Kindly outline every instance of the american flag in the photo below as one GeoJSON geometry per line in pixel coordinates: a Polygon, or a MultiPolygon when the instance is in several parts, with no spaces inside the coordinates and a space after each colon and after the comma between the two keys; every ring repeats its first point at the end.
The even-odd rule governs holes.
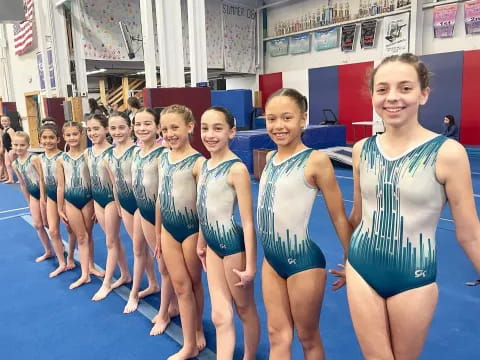
{"type": "Polygon", "coordinates": [[[14,37],[14,46],[16,55],[20,55],[24,53],[32,46],[33,40],[33,30],[34,8],[34,0],[24,0],[25,19],[22,23],[13,25],[14,37]]]}

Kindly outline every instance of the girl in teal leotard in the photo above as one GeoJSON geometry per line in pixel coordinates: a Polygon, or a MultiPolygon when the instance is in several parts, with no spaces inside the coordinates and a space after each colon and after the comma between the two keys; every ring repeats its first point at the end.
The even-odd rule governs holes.
{"type": "Polygon", "coordinates": [[[105,274],[102,285],[98,291],[93,295],[92,300],[97,301],[104,299],[112,290],[132,280],[129,271],[126,260],[125,251],[120,239],[119,233],[120,229],[120,218],[119,209],[114,201],[113,184],[107,166],[107,160],[111,155],[113,148],[107,141],[106,137],[108,129],[108,119],[104,116],[100,114],[95,114],[90,116],[87,122],[87,134],[93,145],[84,152],[87,160],[92,188],[92,194],[94,205],[95,216],[106,236],[107,256],[105,274]],[[112,279],[117,263],[120,269],[120,275],[119,279],[112,283],[112,279]]]}
{"type": "Polygon", "coordinates": [[[172,105],[161,111],[161,132],[172,150],[161,155],[158,169],[159,177],[157,223],[157,250],[160,249],[171,277],[174,289],[178,297],[184,342],[183,347],[173,358],[184,359],[195,357],[205,346],[205,340],[202,323],[203,301],[203,289],[201,281],[201,264],[196,252],[198,233],[198,219],[196,207],[196,184],[201,165],[204,159],[190,144],[189,137],[194,127],[194,118],[190,109],[181,105],[172,105]]]}
{"type": "Polygon", "coordinates": [[[75,237],[69,226],[67,226],[69,247],[67,259],[65,262],[64,249],[60,233],[59,224],[60,220],[57,207],[57,159],[63,155],[63,152],[58,149],[58,130],[54,122],[42,126],[39,132],[40,143],[46,152],[39,156],[41,174],[40,175],[41,189],[43,189],[41,196],[41,200],[46,202],[45,206],[48,225],[48,231],[59,263],[57,268],[48,275],[54,277],[66,270],[75,268],[74,255],[74,250],[76,243],[75,237]]]}
{"type": "Polygon", "coordinates": [[[201,139],[212,158],[203,163],[198,182],[197,207],[199,216],[200,230],[197,247],[197,251],[206,269],[212,306],[212,319],[216,327],[217,344],[216,353],[218,359],[233,359],[235,344],[235,330],[232,304],[234,305],[243,324],[244,346],[244,360],[255,360],[260,332],[260,325],[254,297],[253,281],[256,271],[256,243],[253,216],[250,176],[246,167],[229,148],[229,141],[235,136],[236,130],[233,115],[224,107],[211,107],[204,112],[201,119],[201,139]],[[237,224],[233,217],[234,209],[238,205],[242,226],[237,224]]]}
{"type": "MultiPolygon", "coordinates": [[[[153,252],[156,246],[155,217],[155,206],[158,194],[158,162],[161,155],[166,149],[160,146],[155,142],[159,131],[159,116],[154,110],[147,108],[139,110],[135,116],[134,130],[137,138],[142,141],[143,145],[141,149],[137,152],[132,162],[133,190],[137,203],[138,209],[135,213],[134,236],[134,250],[140,254],[144,252],[147,244],[153,252]],[[140,240],[146,239],[146,243],[140,240]]],[[[162,256],[161,255],[156,258],[161,276],[161,293],[160,306],[158,314],[154,319],[154,325],[150,333],[152,335],[157,335],[163,333],[168,325],[171,317],[176,311],[170,310],[174,308],[175,298],[171,280],[162,256]]]]}
{"type": "Polygon", "coordinates": [[[30,139],[28,134],[21,131],[16,131],[12,138],[12,147],[13,151],[17,157],[12,163],[12,167],[16,174],[20,182],[21,188],[28,203],[33,221],[33,224],[42,245],[45,251],[45,253],[34,260],[40,262],[53,256],[53,254],[48,235],[45,229],[41,213],[40,203],[41,191],[40,186],[41,186],[39,173],[40,169],[40,165],[36,156],[28,152],[28,148],[30,143],[30,139]]]}
{"type": "Polygon", "coordinates": [[[94,212],[90,179],[86,157],[82,148],[83,128],[81,124],[76,122],[66,122],[63,127],[63,134],[65,142],[69,147],[69,151],[65,153],[57,159],[57,179],[58,183],[57,198],[58,213],[63,221],[70,226],[77,239],[81,269],[81,277],[71,284],[69,288],[73,289],[91,281],[90,274],[102,277],[104,273],[95,269],[94,262],[94,251],[92,233],[94,212]]]}
{"type": "Polygon", "coordinates": [[[382,119],[386,130],[384,134],[359,141],[353,148],[354,202],[350,220],[355,230],[351,239],[346,270],[348,300],[353,323],[364,357],[368,359],[417,359],[421,354],[438,299],[435,232],[440,215],[447,199],[455,222],[457,239],[480,274],[480,227],[474,201],[468,159],[464,148],[456,141],[437,134],[423,127],[419,122],[419,107],[426,104],[429,96],[429,71],[416,55],[402,54],[386,58],[373,71],[370,80],[370,90],[374,109],[382,119]]]}
{"type": "Polygon", "coordinates": [[[132,162],[136,155],[139,149],[134,143],[132,137],[131,119],[125,113],[115,112],[110,115],[108,122],[110,134],[114,140],[115,146],[109,154],[107,160],[109,173],[114,187],[114,194],[120,210],[123,223],[129,235],[133,242],[134,266],[133,275],[133,281],[128,301],[124,309],[124,313],[130,313],[136,310],[140,299],[159,291],[160,289],[156,276],[152,256],[144,245],[146,241],[141,230],[134,233],[134,216],[138,208],[133,191],[132,178],[132,162]],[[143,268],[145,268],[148,280],[148,287],[140,292],[141,280],[144,272],[143,268]],[[137,246],[141,246],[138,252],[137,246]]]}
{"type": "MultiPolygon", "coordinates": [[[[309,235],[308,224],[313,205],[319,191],[321,191],[327,208],[345,252],[351,233],[351,227],[346,217],[341,193],[335,178],[332,164],[326,154],[306,147],[301,140],[302,129],[306,126],[307,114],[307,99],[294,89],[281,89],[270,96],[266,104],[266,123],[267,133],[277,146],[277,150],[267,154],[267,162],[260,179],[257,214],[258,234],[264,250],[265,258],[262,268],[262,286],[268,321],[271,359],[289,358],[291,351],[291,345],[295,328],[303,348],[305,359],[324,359],[324,352],[319,330],[319,318],[326,280],[325,259],[320,248],[309,235]]],[[[317,239],[324,242],[328,239],[317,239]]]]}

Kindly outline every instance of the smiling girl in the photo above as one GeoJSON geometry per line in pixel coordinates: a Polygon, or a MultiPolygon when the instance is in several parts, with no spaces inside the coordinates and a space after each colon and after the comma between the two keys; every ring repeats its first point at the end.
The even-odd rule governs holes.
{"type": "Polygon", "coordinates": [[[108,172],[106,160],[109,158],[113,148],[108,142],[106,138],[108,130],[108,120],[103,114],[95,114],[90,116],[87,122],[87,135],[94,145],[86,150],[86,155],[92,187],[92,193],[95,215],[106,236],[107,256],[105,276],[101,288],[96,292],[92,298],[93,301],[98,301],[103,299],[114,289],[122,285],[131,281],[131,279],[126,260],[124,248],[120,240],[119,232],[120,230],[120,216],[114,198],[112,182],[108,172]],[[119,279],[112,283],[112,276],[118,263],[120,270],[120,275],[119,279]]]}
{"type": "Polygon", "coordinates": [[[354,202],[350,220],[355,230],[351,240],[346,269],[348,301],[354,326],[364,357],[370,359],[416,359],[420,356],[434,312],[437,301],[435,232],[440,215],[447,199],[455,222],[457,239],[480,274],[480,226],[475,207],[468,159],[464,148],[458,143],[424,128],[419,122],[419,108],[427,102],[430,90],[428,69],[414,54],[387,57],[373,72],[370,83],[373,107],[384,123],[386,130],[385,134],[362,140],[353,148],[354,202]]]}

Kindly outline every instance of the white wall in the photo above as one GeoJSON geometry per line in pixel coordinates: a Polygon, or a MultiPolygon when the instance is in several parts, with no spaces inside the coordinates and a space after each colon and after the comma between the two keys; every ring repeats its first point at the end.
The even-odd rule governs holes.
{"type": "Polygon", "coordinates": [[[254,75],[250,75],[252,76],[236,77],[226,78],[226,90],[243,89],[250,89],[254,91],[258,90],[258,84],[257,77],[254,75]]]}
{"type": "MultiPolygon", "coordinates": [[[[25,94],[26,92],[39,91],[40,87],[37,65],[36,54],[39,48],[35,48],[21,55],[15,55],[15,50],[13,46],[13,27],[7,24],[6,28],[9,50],[8,48],[12,73],[13,92],[15,97],[13,101],[16,101],[17,110],[22,117],[26,119],[26,111],[25,94]]],[[[24,129],[28,132],[28,123],[24,119],[23,124],[24,129]]],[[[42,101],[39,101],[42,108],[42,101]]]]}
{"type": "Polygon", "coordinates": [[[451,38],[434,38],[433,23],[433,16],[434,8],[424,9],[424,16],[423,37],[422,41],[423,45],[423,54],[431,54],[457,51],[474,50],[480,49],[480,34],[470,35],[466,35],[464,20],[464,4],[460,3],[458,7],[454,32],[454,36],[451,38]]]}

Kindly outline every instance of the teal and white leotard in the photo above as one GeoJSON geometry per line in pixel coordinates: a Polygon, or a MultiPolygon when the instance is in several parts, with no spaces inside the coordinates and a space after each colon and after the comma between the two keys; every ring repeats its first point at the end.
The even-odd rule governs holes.
{"type": "Polygon", "coordinates": [[[144,155],[141,155],[141,151],[136,151],[132,161],[132,173],[133,179],[132,184],[135,197],[138,208],[142,217],[148,221],[153,225],[155,224],[155,209],[158,192],[158,159],[165,149],[164,147],[159,147],[152,150],[148,153],[144,155]]]}
{"type": "Polygon", "coordinates": [[[191,154],[180,160],[175,162],[169,161],[170,153],[166,152],[160,157],[159,170],[159,182],[160,210],[162,218],[162,225],[178,242],[182,242],[188,237],[199,231],[199,225],[196,204],[197,193],[195,177],[192,172],[196,162],[201,155],[200,153],[191,154]]]}
{"type": "Polygon", "coordinates": [[[436,160],[439,149],[448,138],[441,136],[437,136],[412,149],[403,155],[395,158],[388,158],[382,151],[378,143],[378,137],[374,136],[366,140],[361,151],[359,165],[362,202],[362,219],[352,236],[348,258],[349,263],[380,296],[387,298],[408,290],[436,282],[436,264],[435,231],[441,212],[446,201],[445,187],[436,180],[436,160]]]}
{"type": "Polygon", "coordinates": [[[108,162],[115,181],[117,193],[117,198],[121,207],[129,213],[133,215],[137,209],[137,205],[133,191],[132,182],[132,161],[139,149],[136,145],[132,144],[122,155],[118,157],[115,154],[115,149],[109,153],[108,162]]]}
{"type": "Polygon", "coordinates": [[[260,182],[257,213],[258,235],[262,243],[266,260],[281,277],[286,278],[299,272],[314,268],[325,268],[325,258],[319,247],[313,242],[308,233],[308,224],[312,208],[318,192],[317,188],[309,185],[305,178],[305,166],[313,150],[307,148],[276,164],[276,150],[268,161],[262,174],[260,182]]]}
{"type": "Polygon", "coordinates": [[[104,208],[111,202],[114,201],[113,188],[110,177],[108,173],[106,161],[110,156],[114,146],[110,146],[98,154],[94,154],[93,146],[87,149],[88,166],[91,178],[92,194],[94,201],[104,208]]]}
{"type": "Polygon", "coordinates": [[[227,178],[231,168],[235,164],[241,160],[237,158],[224,161],[209,169],[209,161],[204,161],[200,175],[197,190],[198,195],[197,200],[197,206],[200,225],[203,235],[209,248],[213,250],[220,258],[230,255],[245,251],[245,248],[242,228],[234,221],[233,214],[237,200],[236,193],[233,187],[227,183],[227,178]]]}
{"type": "Polygon", "coordinates": [[[40,180],[39,175],[32,161],[34,154],[33,156],[30,152],[27,157],[23,163],[21,163],[18,157],[13,163],[13,164],[22,177],[25,184],[27,190],[29,194],[38,200],[40,199],[40,180]]]}
{"type": "Polygon", "coordinates": [[[40,157],[44,179],[46,190],[47,197],[56,202],[57,200],[57,158],[63,154],[61,151],[58,152],[49,158],[44,152],[40,157]]]}
{"type": "Polygon", "coordinates": [[[63,153],[62,158],[62,163],[64,172],[65,182],[64,198],[78,209],[82,209],[92,198],[90,176],[87,163],[84,154],[80,154],[77,158],[73,158],[69,153],[63,153]]]}

